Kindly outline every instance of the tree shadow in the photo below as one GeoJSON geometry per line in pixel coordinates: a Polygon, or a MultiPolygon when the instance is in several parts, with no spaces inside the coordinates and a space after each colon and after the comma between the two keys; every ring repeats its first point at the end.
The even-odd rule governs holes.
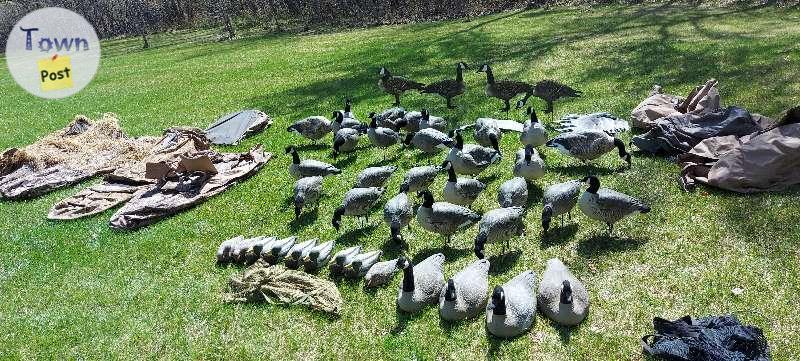
{"type": "Polygon", "coordinates": [[[490,264],[490,268],[489,273],[495,275],[503,274],[512,269],[522,254],[523,251],[517,250],[500,255],[493,255],[488,257],[490,264]]]}
{"type": "Polygon", "coordinates": [[[597,258],[609,253],[614,253],[623,252],[637,248],[646,243],[647,243],[647,239],[641,239],[625,237],[609,236],[604,234],[600,235],[596,235],[579,241],[577,248],[577,252],[581,257],[589,259],[593,258],[597,258]]]}

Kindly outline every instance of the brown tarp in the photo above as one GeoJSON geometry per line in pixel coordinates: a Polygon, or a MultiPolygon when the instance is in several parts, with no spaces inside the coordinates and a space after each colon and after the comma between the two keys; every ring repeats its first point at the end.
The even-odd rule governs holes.
{"type": "Polygon", "coordinates": [[[714,79],[710,79],[706,83],[696,87],[684,98],[675,95],[667,94],[663,94],[661,86],[655,86],[648,97],[639,104],[631,113],[634,128],[649,130],[654,127],[657,120],[665,117],[686,114],[698,116],[719,110],[720,106],[720,98],[717,87],[718,82],[714,79]]]}

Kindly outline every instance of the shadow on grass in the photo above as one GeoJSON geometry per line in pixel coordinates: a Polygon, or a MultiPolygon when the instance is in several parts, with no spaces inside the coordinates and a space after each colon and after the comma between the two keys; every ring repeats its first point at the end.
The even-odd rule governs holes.
{"type": "Polygon", "coordinates": [[[458,249],[447,246],[442,246],[440,247],[435,247],[427,248],[420,250],[417,254],[413,256],[412,261],[414,264],[418,264],[420,262],[433,255],[438,253],[442,253],[445,257],[445,262],[449,262],[469,256],[472,252],[468,249],[458,249]]]}
{"type": "Polygon", "coordinates": [[[490,264],[489,274],[496,275],[503,274],[512,269],[523,253],[519,250],[515,250],[510,252],[506,252],[505,254],[488,256],[490,264]]]}
{"type": "Polygon", "coordinates": [[[581,240],[578,244],[577,249],[577,253],[584,258],[597,258],[609,253],[623,252],[637,248],[646,243],[648,239],[641,239],[625,237],[611,236],[604,234],[600,235],[595,235],[586,239],[581,240]]]}
{"type": "Polygon", "coordinates": [[[298,152],[317,151],[323,150],[326,149],[331,148],[331,145],[326,143],[323,141],[319,141],[315,143],[311,142],[307,143],[305,143],[301,145],[297,145],[296,148],[298,152]]]}
{"type": "Polygon", "coordinates": [[[353,246],[351,245],[359,244],[359,240],[363,237],[369,236],[374,230],[378,227],[377,224],[368,224],[368,225],[355,228],[346,231],[339,236],[337,240],[337,245],[353,246]]]}
{"type": "Polygon", "coordinates": [[[418,318],[422,313],[422,311],[412,314],[404,312],[395,306],[396,314],[396,321],[395,325],[391,331],[390,329],[390,334],[395,335],[402,333],[406,328],[409,322],[414,320],[418,318]]]}
{"type": "Polygon", "coordinates": [[[310,210],[304,210],[298,218],[293,218],[289,223],[289,227],[292,233],[295,233],[311,225],[318,220],[318,206],[310,210]]]}
{"type": "Polygon", "coordinates": [[[578,223],[568,223],[562,227],[561,226],[553,227],[552,226],[546,235],[542,235],[541,242],[541,246],[544,248],[548,248],[553,246],[560,245],[564,244],[571,240],[577,232],[579,228],[578,223]]]}

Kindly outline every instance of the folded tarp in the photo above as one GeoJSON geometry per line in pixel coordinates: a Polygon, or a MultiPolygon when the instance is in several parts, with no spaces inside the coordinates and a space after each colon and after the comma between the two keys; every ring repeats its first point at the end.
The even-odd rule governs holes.
{"type": "Polygon", "coordinates": [[[244,138],[261,131],[272,124],[272,120],[269,116],[262,112],[257,110],[245,110],[225,115],[209,126],[205,131],[208,138],[213,144],[228,145],[236,144],[244,138]]]}
{"type": "Polygon", "coordinates": [[[702,115],[720,110],[720,97],[717,88],[717,80],[711,79],[704,84],[696,87],[692,90],[686,98],[668,94],[663,94],[661,86],[655,85],[649,96],[638,105],[632,112],[633,127],[646,130],[652,128],[657,120],[665,117],[682,114],[702,115]]]}

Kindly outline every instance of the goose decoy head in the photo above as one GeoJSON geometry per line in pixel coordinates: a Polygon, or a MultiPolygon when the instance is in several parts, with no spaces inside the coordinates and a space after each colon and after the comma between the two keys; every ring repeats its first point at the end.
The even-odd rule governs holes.
{"type": "Polygon", "coordinates": [[[469,69],[469,65],[462,61],[457,64],[457,68],[461,70],[465,70],[469,69]]]}
{"type": "Polygon", "coordinates": [[[409,259],[404,256],[402,256],[397,259],[396,264],[397,269],[405,270],[405,269],[410,267],[411,263],[409,259]]]}
{"type": "Polygon", "coordinates": [[[296,153],[296,150],[294,146],[292,145],[290,145],[285,148],[285,153],[287,154],[291,154],[296,153]]]}
{"type": "Polygon", "coordinates": [[[422,119],[426,121],[429,120],[430,115],[428,109],[422,109],[421,111],[421,115],[422,119]]]}
{"type": "Polygon", "coordinates": [[[309,262],[313,261],[316,262],[316,261],[319,257],[319,251],[317,250],[313,250],[309,252],[303,259],[304,262],[309,262]]]}
{"type": "Polygon", "coordinates": [[[546,204],[543,209],[541,223],[542,221],[543,234],[545,234],[546,235],[549,229],[552,220],[553,210],[552,206],[550,204],[546,204]]]}
{"type": "Polygon", "coordinates": [[[485,259],[485,252],[484,252],[486,241],[487,243],[487,237],[486,233],[480,231],[476,238],[474,245],[474,253],[478,259],[485,259]]]}
{"type": "Polygon", "coordinates": [[[400,193],[406,193],[408,192],[410,188],[409,184],[405,183],[401,184],[399,192],[400,193]]]}
{"type": "Polygon", "coordinates": [[[534,153],[534,147],[530,144],[526,144],[524,148],[524,158],[526,165],[530,165],[531,160],[534,153]]]}
{"type": "Polygon", "coordinates": [[[379,75],[382,77],[386,77],[390,76],[390,74],[389,70],[385,67],[381,67],[379,71],[379,75]]]}
{"type": "Polygon", "coordinates": [[[342,112],[338,110],[337,110],[333,112],[333,118],[336,123],[341,124],[343,120],[344,116],[342,112]]]}
{"type": "Polygon", "coordinates": [[[581,182],[588,182],[589,186],[589,187],[586,192],[592,193],[596,193],[599,189],[600,185],[600,181],[599,180],[596,176],[590,175],[588,176],[583,178],[581,182]]]}
{"type": "Polygon", "coordinates": [[[341,226],[341,219],[344,214],[345,210],[344,207],[339,207],[335,210],[332,221],[332,225],[338,232],[341,226]]]}
{"type": "Polygon", "coordinates": [[[454,282],[452,278],[451,278],[447,280],[447,282],[445,292],[444,299],[449,302],[453,302],[456,301],[456,291],[454,282]]]}
{"type": "Polygon", "coordinates": [[[525,105],[525,101],[522,99],[521,99],[516,102],[516,109],[522,109],[525,105]]]}
{"type": "Polygon", "coordinates": [[[453,130],[455,143],[455,147],[460,150],[462,150],[464,142],[463,137],[461,134],[460,130],[456,129],[457,130],[453,130]]]}
{"type": "Polygon", "coordinates": [[[502,287],[498,285],[494,288],[488,308],[493,311],[493,314],[498,315],[506,315],[506,299],[504,291],[502,287]]]}
{"type": "Polygon", "coordinates": [[[491,70],[490,66],[486,63],[485,63],[480,66],[476,72],[476,73],[487,72],[491,71],[491,70]]]}
{"type": "Polygon", "coordinates": [[[571,284],[570,284],[569,280],[564,280],[562,283],[562,290],[560,296],[560,303],[563,304],[572,304],[573,301],[571,284]]]}
{"type": "Polygon", "coordinates": [[[417,193],[417,198],[422,197],[423,201],[422,206],[428,208],[432,207],[434,200],[432,194],[427,190],[422,190],[417,193]]]}
{"type": "Polygon", "coordinates": [[[620,158],[624,159],[629,167],[631,167],[632,162],[631,161],[631,155],[626,151],[625,146],[623,141],[615,137],[614,140],[614,144],[618,149],[620,158]]]}
{"type": "Polygon", "coordinates": [[[412,132],[408,133],[402,142],[404,146],[410,146],[413,138],[416,133],[412,132]]]}
{"type": "Polygon", "coordinates": [[[390,239],[394,242],[399,243],[403,240],[400,234],[400,230],[398,226],[394,225],[393,225],[391,226],[390,227],[390,239]]]}

